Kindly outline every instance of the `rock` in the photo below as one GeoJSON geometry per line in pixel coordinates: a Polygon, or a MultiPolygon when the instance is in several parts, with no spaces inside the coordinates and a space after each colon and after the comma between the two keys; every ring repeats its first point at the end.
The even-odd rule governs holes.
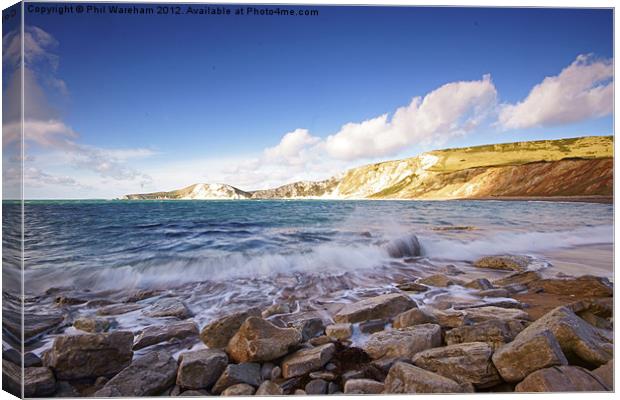
{"type": "Polygon", "coordinates": [[[312,379],[322,379],[326,381],[333,381],[337,379],[337,375],[335,373],[326,371],[317,371],[309,373],[309,377],[312,379]]]}
{"type": "Polygon", "coordinates": [[[499,348],[493,355],[492,359],[495,366],[503,379],[507,382],[517,382],[522,380],[531,373],[537,370],[557,365],[564,365],[568,364],[559,344],[551,332],[547,330],[527,332],[524,330],[511,342],[499,348]]]}
{"type": "Polygon", "coordinates": [[[35,354],[31,352],[28,352],[24,354],[24,366],[25,368],[32,367],[41,367],[43,366],[41,358],[39,357],[35,354]]]}
{"type": "Polygon", "coordinates": [[[126,368],[112,378],[98,391],[94,395],[97,397],[115,397],[120,396],[127,397],[150,396],[159,394],[169,387],[174,384],[177,373],[177,362],[169,353],[161,351],[162,352],[153,352],[135,360],[126,368]]]}
{"type": "Polygon", "coordinates": [[[476,279],[468,282],[464,285],[466,288],[470,288],[474,289],[483,290],[493,289],[493,286],[489,280],[484,278],[479,278],[481,279],[476,279]]]}
{"type": "MultiPolygon", "coordinates": [[[[281,382],[279,385],[285,394],[290,394],[293,390],[301,385],[302,381],[302,377],[296,377],[288,379],[287,379],[281,382]]],[[[300,390],[302,389],[298,389],[296,390],[300,390]]]]}
{"type": "Polygon", "coordinates": [[[30,367],[24,369],[24,397],[47,397],[52,395],[56,390],[56,380],[51,369],[47,367],[30,367]]]}
{"type": "Polygon", "coordinates": [[[334,317],[335,321],[341,323],[347,322],[352,323],[376,319],[384,319],[391,318],[418,305],[412,299],[405,295],[397,293],[391,293],[374,297],[359,301],[355,303],[345,305],[334,317]]]}
{"type": "Polygon", "coordinates": [[[415,235],[410,235],[410,236],[402,238],[397,239],[390,242],[386,247],[387,252],[389,256],[393,258],[414,257],[420,256],[421,252],[421,248],[418,240],[415,235]]]}
{"type": "Polygon", "coordinates": [[[130,303],[139,301],[156,296],[162,293],[160,290],[152,289],[147,289],[145,290],[138,290],[131,294],[125,301],[125,302],[130,303]]]}
{"type": "Polygon", "coordinates": [[[53,368],[57,379],[66,380],[85,378],[95,378],[101,376],[111,376],[119,372],[130,364],[132,358],[133,332],[117,331],[110,333],[56,336],[52,346],[45,358],[45,365],[53,368]]]}
{"type": "Polygon", "coordinates": [[[136,350],[162,342],[171,340],[172,339],[179,340],[194,336],[198,336],[198,329],[195,323],[190,321],[184,321],[182,322],[172,323],[164,325],[150,326],[144,328],[140,334],[136,337],[133,349],[136,350]]]}
{"type": "Polygon", "coordinates": [[[113,304],[101,308],[97,311],[97,315],[104,316],[119,315],[135,311],[144,308],[144,306],[139,304],[113,304]]]}
{"type": "Polygon", "coordinates": [[[344,394],[381,394],[384,389],[384,383],[369,379],[351,379],[346,382],[344,388],[344,394]]]}
{"type": "Polygon", "coordinates": [[[448,345],[471,342],[483,342],[488,343],[494,351],[507,343],[511,342],[529,323],[522,320],[490,320],[471,325],[458,327],[450,330],[445,334],[445,340],[448,345]]]}
{"type": "Polygon", "coordinates": [[[436,274],[427,277],[418,279],[416,282],[423,285],[437,287],[446,287],[454,285],[464,285],[464,282],[461,280],[441,274],[436,274]]]}
{"type": "Polygon", "coordinates": [[[282,371],[280,367],[278,366],[276,366],[272,369],[270,377],[273,380],[280,378],[282,375],[282,371]]]}
{"type": "Polygon", "coordinates": [[[351,379],[363,379],[365,376],[364,372],[360,370],[351,370],[342,374],[342,382],[345,382],[351,379]]]}
{"type": "Polygon", "coordinates": [[[582,319],[589,323],[589,324],[602,329],[613,330],[613,324],[611,320],[613,316],[613,297],[609,297],[605,298],[595,298],[578,301],[566,306],[582,319]]]}
{"type": "Polygon", "coordinates": [[[518,335],[525,335],[544,330],[549,330],[556,338],[563,352],[571,363],[580,365],[584,364],[595,368],[607,362],[613,358],[613,332],[598,328],[592,326],[580,318],[567,307],[561,306],[549,312],[534,322],[518,335]]]}
{"type": "Polygon", "coordinates": [[[111,326],[111,321],[107,319],[99,318],[92,318],[84,317],[75,320],[73,324],[75,328],[86,332],[93,333],[99,333],[108,331],[111,326]]]}
{"type": "Polygon", "coordinates": [[[222,374],[228,363],[228,357],[224,351],[217,349],[204,349],[182,353],[179,357],[179,368],[176,380],[176,384],[181,387],[187,389],[208,389],[215,383],[222,374]]]}
{"type": "Polygon", "coordinates": [[[89,300],[84,306],[84,307],[89,308],[98,308],[114,304],[114,302],[110,300],[104,299],[92,299],[94,300],[89,300]]]}
{"type": "Polygon", "coordinates": [[[591,372],[595,375],[611,390],[613,390],[613,382],[614,378],[613,369],[613,359],[591,372]]]}
{"type": "Polygon", "coordinates": [[[531,257],[525,256],[502,255],[500,256],[491,256],[483,257],[475,261],[473,265],[478,268],[483,268],[501,270],[516,271],[520,272],[526,270],[531,261],[531,257]]]}
{"type": "Polygon", "coordinates": [[[323,334],[325,329],[325,324],[319,313],[315,312],[304,312],[300,313],[286,315],[273,322],[280,322],[286,327],[291,327],[297,329],[302,335],[302,340],[306,341],[310,339],[323,334]]]}
{"type": "Polygon", "coordinates": [[[608,297],[613,296],[613,284],[606,278],[589,275],[585,275],[577,278],[561,279],[542,279],[529,282],[528,285],[531,290],[541,289],[546,293],[564,295],[573,295],[597,297],[608,297]]]}
{"type": "MultiPolygon", "coordinates": [[[[509,297],[510,293],[507,289],[503,288],[498,288],[494,289],[482,290],[477,293],[478,296],[482,298],[487,297],[509,297]]],[[[511,307],[506,307],[509,308],[511,307]]]]}
{"type": "Polygon", "coordinates": [[[314,379],[312,380],[306,384],[305,389],[306,394],[311,395],[320,395],[325,394],[327,393],[328,383],[325,381],[321,379],[314,379]]]}
{"type": "Polygon", "coordinates": [[[250,309],[223,317],[208,324],[201,330],[200,337],[203,342],[210,348],[225,348],[228,344],[229,341],[239,329],[245,320],[250,317],[260,317],[261,313],[259,308],[250,308],[250,309]]]}
{"type": "Polygon", "coordinates": [[[350,338],[352,335],[352,324],[348,323],[341,323],[337,324],[328,325],[325,330],[327,336],[339,340],[344,340],[350,338]]]}
{"type": "Polygon", "coordinates": [[[406,283],[397,284],[396,287],[401,290],[403,291],[412,292],[425,292],[429,290],[429,287],[418,283],[416,282],[404,282],[406,283]]]}
{"type": "Polygon", "coordinates": [[[384,330],[386,326],[386,321],[379,319],[375,320],[372,320],[359,323],[359,328],[362,333],[375,333],[384,330]]]}
{"type": "Polygon", "coordinates": [[[254,395],[255,391],[254,387],[243,383],[239,383],[241,384],[236,384],[229,387],[222,392],[220,396],[249,396],[254,395]]]}
{"type": "Polygon", "coordinates": [[[290,378],[300,376],[310,372],[315,371],[321,368],[330,361],[334,354],[336,349],[334,344],[330,343],[317,347],[299,350],[296,352],[286,357],[281,364],[283,378],[290,378]]]}
{"type": "Polygon", "coordinates": [[[274,367],[275,367],[273,363],[263,363],[265,364],[261,365],[260,371],[261,379],[265,380],[269,380],[271,377],[272,372],[274,367]]]}
{"type": "Polygon", "coordinates": [[[399,357],[411,360],[416,353],[428,349],[441,345],[441,327],[436,324],[424,324],[400,329],[380,332],[373,334],[363,346],[364,351],[374,360],[385,357],[399,357]]]}
{"type": "MultiPolygon", "coordinates": [[[[462,309],[467,310],[471,310],[477,308],[489,307],[489,306],[501,308],[516,309],[522,309],[524,308],[523,304],[516,300],[512,299],[507,299],[505,300],[495,300],[491,302],[484,302],[473,304],[454,304],[453,308],[458,310],[462,309]]],[[[496,289],[499,290],[505,290],[503,289],[496,289]]]]}
{"type": "Polygon", "coordinates": [[[337,383],[333,382],[329,382],[328,387],[328,394],[335,394],[339,392],[340,391],[340,387],[337,383]]]}
{"type": "Polygon", "coordinates": [[[144,312],[145,315],[151,317],[175,317],[179,319],[186,319],[191,317],[191,313],[182,301],[174,298],[163,298],[154,303],[151,307],[144,312]]]}
{"type": "Polygon", "coordinates": [[[63,295],[64,296],[60,296],[56,297],[54,301],[57,306],[66,306],[73,305],[82,304],[87,302],[87,300],[80,298],[63,295]]]}
{"type": "Polygon", "coordinates": [[[243,363],[239,364],[229,364],[216,382],[211,391],[215,394],[220,394],[227,388],[234,385],[242,383],[250,385],[254,387],[258,387],[261,381],[260,372],[260,365],[256,363],[243,363]]]}
{"type": "Polygon", "coordinates": [[[471,323],[482,322],[495,319],[504,320],[519,320],[528,321],[531,319],[527,313],[519,309],[510,309],[494,306],[485,306],[483,307],[469,308],[465,310],[467,318],[471,323]]]}
{"type": "Polygon", "coordinates": [[[389,394],[408,393],[464,393],[470,391],[465,387],[450,379],[437,374],[403,362],[397,362],[391,368],[384,382],[385,387],[383,393],[389,394]]]}
{"type": "Polygon", "coordinates": [[[15,349],[10,347],[2,350],[2,359],[5,360],[9,361],[14,364],[19,365],[21,365],[22,361],[21,358],[21,353],[15,349]]]}
{"type": "Polygon", "coordinates": [[[261,314],[262,318],[267,318],[274,315],[282,314],[286,314],[290,313],[290,307],[286,304],[274,304],[263,310],[261,314]]]}
{"type": "Polygon", "coordinates": [[[297,389],[294,391],[294,395],[306,395],[307,393],[302,389],[297,389]]]}
{"type": "Polygon", "coordinates": [[[421,309],[417,308],[414,308],[399,314],[394,318],[393,327],[397,329],[403,328],[407,327],[421,324],[432,323],[436,324],[438,322],[435,317],[425,312],[421,309]]]}
{"type": "Polygon", "coordinates": [[[5,359],[2,359],[2,389],[12,394],[17,397],[22,398],[22,380],[23,376],[22,369],[20,366],[5,359]]]}
{"type": "Polygon", "coordinates": [[[283,391],[280,386],[276,384],[270,380],[264,380],[258,388],[255,395],[260,396],[269,396],[284,395],[283,391]]]}
{"type": "Polygon", "coordinates": [[[425,311],[429,313],[437,324],[444,328],[455,328],[461,326],[466,325],[474,323],[468,319],[466,312],[458,310],[439,310],[428,308],[425,311]]]}
{"type": "Polygon", "coordinates": [[[210,395],[207,391],[201,390],[188,390],[186,391],[181,392],[183,393],[178,394],[178,396],[189,397],[189,396],[196,397],[201,397],[210,396],[210,395]]]}
{"type": "Polygon", "coordinates": [[[465,273],[466,272],[462,271],[452,264],[448,264],[439,271],[447,275],[461,275],[465,273]]]}
{"type": "Polygon", "coordinates": [[[451,345],[444,347],[440,347],[427,350],[417,353],[413,358],[413,364],[424,369],[437,373],[443,376],[448,377],[459,383],[471,383],[477,388],[487,388],[498,384],[502,381],[491,359],[494,350],[486,343],[476,342],[451,345]]]}
{"type": "Polygon", "coordinates": [[[547,368],[536,371],[526,377],[523,381],[516,385],[515,392],[521,392],[585,392],[607,391],[612,390],[600,378],[591,372],[583,368],[575,366],[554,366],[556,367],[547,368]]]}
{"type": "Polygon", "coordinates": [[[226,350],[230,357],[237,363],[270,361],[280,357],[288,353],[289,348],[302,342],[302,336],[300,332],[293,328],[279,328],[268,321],[261,318],[253,317],[249,317],[241,326],[238,331],[229,342],[226,350]]]}
{"type": "Polygon", "coordinates": [[[328,336],[325,335],[319,336],[310,339],[308,342],[313,346],[318,346],[330,343],[334,341],[333,339],[328,336]]]}
{"type": "Polygon", "coordinates": [[[56,387],[56,391],[53,397],[62,397],[66,398],[71,397],[81,397],[81,395],[73,385],[66,381],[58,381],[56,387]]]}
{"type": "Polygon", "coordinates": [[[514,273],[499,279],[493,281],[493,285],[498,286],[504,287],[512,285],[526,285],[531,282],[538,280],[542,278],[539,272],[533,271],[526,271],[514,273]]]}

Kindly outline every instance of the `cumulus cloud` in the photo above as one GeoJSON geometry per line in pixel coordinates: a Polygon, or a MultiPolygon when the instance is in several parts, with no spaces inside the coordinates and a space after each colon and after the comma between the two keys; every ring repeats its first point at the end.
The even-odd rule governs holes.
{"type": "Polygon", "coordinates": [[[284,160],[291,164],[296,164],[303,163],[305,157],[311,147],[320,142],[320,138],[311,135],[307,129],[297,129],[293,131],[285,134],[276,146],[265,149],[264,154],[266,158],[276,161],[284,160]]]}
{"type": "Polygon", "coordinates": [[[534,86],[526,98],[516,104],[507,104],[503,105],[499,114],[499,125],[505,129],[521,129],[542,126],[561,125],[609,115],[613,112],[613,64],[611,59],[596,59],[591,55],[579,55],[570,65],[561,71],[559,75],[547,77],[540,83],[534,86]]]}
{"type": "Polygon", "coordinates": [[[396,110],[391,119],[385,114],[362,122],[345,124],[336,134],[328,136],[325,143],[328,154],[333,157],[346,160],[392,155],[416,144],[444,143],[452,137],[464,134],[475,129],[495,106],[497,91],[489,75],[485,75],[481,80],[453,82],[444,85],[422,97],[414,97],[410,104],[396,110]]]}

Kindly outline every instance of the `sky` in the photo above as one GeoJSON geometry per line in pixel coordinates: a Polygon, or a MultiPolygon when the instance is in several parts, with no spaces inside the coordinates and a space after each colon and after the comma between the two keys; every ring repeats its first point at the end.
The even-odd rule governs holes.
{"type": "MultiPolygon", "coordinates": [[[[244,190],[267,188],[295,181],[325,179],[349,168],[379,161],[410,157],[433,149],[516,141],[613,134],[613,15],[611,10],[554,9],[375,7],[305,7],[319,12],[314,16],[248,15],[190,15],[182,5],[181,15],[145,15],[74,13],[45,15],[26,11],[24,44],[25,130],[25,198],[114,198],[124,194],[178,189],[197,182],[226,183],[244,190]]],[[[19,34],[6,28],[3,34],[3,92],[6,99],[19,89],[19,34]]],[[[18,112],[4,108],[4,160],[16,144],[18,112]]]]}

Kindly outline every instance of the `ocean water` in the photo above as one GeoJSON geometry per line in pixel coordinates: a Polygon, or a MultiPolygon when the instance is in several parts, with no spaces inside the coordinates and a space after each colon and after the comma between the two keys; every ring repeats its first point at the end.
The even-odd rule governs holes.
{"type": "MultiPolygon", "coordinates": [[[[499,254],[520,254],[534,257],[532,268],[551,275],[561,272],[613,276],[613,205],[606,204],[515,201],[290,201],[28,201],[25,205],[25,291],[32,300],[27,305],[33,313],[59,312],[52,297],[43,294],[51,288],[62,288],[54,293],[120,302],[136,289],[161,289],[164,297],[176,297],[188,306],[200,326],[217,316],[251,306],[285,302],[295,306],[295,311],[328,310],[330,306],[393,290],[397,283],[444,271],[449,264],[464,272],[459,278],[492,277],[502,273],[476,269],[470,264],[479,256],[499,254]],[[421,255],[413,258],[412,243],[414,236],[420,242],[421,255]]],[[[115,317],[119,329],[137,330],[163,321],[145,317],[139,310],[115,317]]],[[[416,298],[419,303],[431,303],[442,296],[457,296],[466,300],[470,294],[460,286],[427,291],[416,298]]],[[[8,229],[5,233],[5,265],[10,262],[10,247],[16,243],[8,229]]],[[[32,347],[41,351],[60,330],[44,337],[32,347]]],[[[97,310],[78,306],[71,316],[93,315],[97,310]]],[[[4,204],[5,215],[13,215],[17,205],[4,204]]],[[[157,297],[143,301],[147,307],[157,297]]]]}

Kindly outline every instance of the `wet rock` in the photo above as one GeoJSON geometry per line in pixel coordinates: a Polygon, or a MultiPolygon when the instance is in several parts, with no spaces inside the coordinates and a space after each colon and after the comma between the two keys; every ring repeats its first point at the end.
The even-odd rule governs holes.
{"type": "Polygon", "coordinates": [[[492,289],[482,290],[477,293],[478,296],[483,298],[486,297],[509,297],[510,293],[507,289],[503,288],[495,288],[497,289],[492,289]]]}
{"type": "Polygon", "coordinates": [[[273,363],[268,362],[261,365],[260,371],[261,379],[265,380],[269,380],[271,377],[272,372],[274,368],[275,367],[273,363]]]}
{"type": "Polygon", "coordinates": [[[308,342],[312,345],[314,346],[318,346],[330,343],[334,341],[333,339],[326,335],[322,335],[310,339],[308,342]]]}
{"type": "Polygon", "coordinates": [[[54,301],[57,306],[67,306],[74,305],[83,304],[87,302],[87,300],[81,298],[64,295],[56,297],[54,301]]]}
{"type": "Polygon", "coordinates": [[[381,394],[384,389],[384,383],[369,379],[351,379],[346,382],[344,388],[344,394],[381,394]]]}
{"type": "Polygon", "coordinates": [[[78,391],[73,385],[66,381],[58,381],[56,387],[56,391],[53,397],[62,397],[66,398],[75,397],[81,397],[81,395],[78,391]]]}
{"type": "MultiPolygon", "coordinates": [[[[23,331],[24,339],[28,340],[43,333],[51,331],[62,325],[65,320],[65,315],[58,313],[36,314],[28,313],[24,315],[24,322],[23,331]]],[[[22,317],[11,318],[7,317],[8,310],[3,310],[5,317],[3,321],[3,327],[11,332],[17,337],[21,337],[22,331],[22,327],[20,323],[13,325],[11,321],[19,321],[22,317]]]]}
{"type": "Polygon", "coordinates": [[[542,279],[529,282],[528,285],[531,290],[541,289],[546,293],[562,295],[573,295],[599,297],[608,297],[613,295],[613,284],[606,278],[589,275],[585,275],[577,278],[561,279],[542,279]]]}
{"type": "Polygon", "coordinates": [[[526,377],[523,381],[516,385],[515,392],[579,392],[584,391],[591,392],[612,390],[604,382],[591,372],[583,368],[575,366],[557,366],[549,368],[543,369],[534,372],[526,377]]]}
{"type": "Polygon", "coordinates": [[[613,391],[613,382],[614,378],[613,369],[613,359],[591,372],[595,375],[608,387],[613,391]]]}
{"type": "Polygon", "coordinates": [[[296,395],[306,395],[307,393],[302,389],[296,389],[293,394],[296,395]]]}
{"type": "MultiPolygon", "coordinates": [[[[320,313],[311,311],[312,312],[305,312],[286,315],[273,321],[281,323],[283,327],[289,327],[297,329],[301,333],[303,342],[323,334],[325,329],[325,323],[321,317],[320,313]]],[[[332,323],[331,319],[328,323],[332,323]]]]}
{"type": "MultiPolygon", "coordinates": [[[[491,302],[483,302],[472,304],[454,304],[453,307],[455,309],[460,309],[471,310],[477,308],[489,307],[489,306],[501,308],[516,309],[522,309],[524,308],[523,304],[518,301],[513,299],[499,300],[496,299],[491,302]]],[[[503,290],[502,288],[497,290],[503,290]]]]}
{"type": "Polygon", "coordinates": [[[228,345],[226,351],[233,360],[238,363],[259,361],[260,362],[273,360],[282,356],[288,353],[288,349],[302,342],[302,337],[300,332],[293,328],[279,328],[268,321],[261,318],[253,317],[249,317],[241,326],[237,333],[233,336],[228,345]]]}
{"type": "Polygon", "coordinates": [[[339,392],[340,392],[340,387],[337,383],[333,382],[329,382],[328,387],[328,394],[335,394],[339,392]]]}
{"type": "Polygon", "coordinates": [[[151,307],[144,312],[145,315],[151,317],[175,317],[179,319],[186,319],[191,317],[191,313],[182,301],[174,298],[163,298],[154,303],[151,307]]]}
{"type": "Polygon", "coordinates": [[[465,273],[466,272],[462,271],[455,266],[455,265],[450,264],[445,266],[439,271],[447,275],[461,275],[465,273]]]}
{"type": "Polygon", "coordinates": [[[5,359],[2,359],[2,389],[18,397],[22,397],[21,391],[23,374],[20,366],[5,359]]]}
{"type": "Polygon", "coordinates": [[[228,357],[224,351],[216,349],[204,349],[182,353],[179,357],[179,368],[176,380],[176,384],[181,387],[187,389],[208,389],[215,383],[222,374],[228,363],[228,357]]]}
{"type": "Polygon", "coordinates": [[[432,315],[419,308],[414,308],[397,315],[394,319],[393,326],[394,328],[398,329],[421,324],[432,323],[438,323],[437,319],[432,315]]]}
{"type": "Polygon", "coordinates": [[[198,329],[195,323],[190,321],[183,321],[185,322],[172,323],[164,325],[153,326],[149,326],[143,329],[141,333],[136,337],[133,349],[136,350],[162,342],[171,340],[172,339],[179,340],[194,336],[198,336],[198,329]]]}
{"type": "Polygon", "coordinates": [[[84,307],[91,308],[98,308],[114,304],[114,302],[110,300],[104,299],[92,299],[94,300],[89,300],[84,306],[84,307]]]}
{"type": "Polygon", "coordinates": [[[133,332],[117,331],[110,333],[56,336],[51,349],[47,354],[44,360],[45,365],[53,368],[58,379],[67,380],[85,378],[95,378],[101,376],[110,376],[116,374],[130,364],[132,358],[133,332]]]}
{"type": "Polygon", "coordinates": [[[242,383],[256,387],[258,387],[261,381],[260,372],[260,365],[256,363],[242,363],[240,364],[229,364],[216,382],[211,391],[215,394],[220,394],[227,388],[234,385],[242,383]]]}
{"type": "Polygon", "coordinates": [[[583,364],[594,367],[604,364],[613,358],[613,332],[598,328],[592,326],[573,313],[569,308],[562,306],[551,311],[528,326],[517,338],[522,335],[530,335],[536,332],[546,330],[550,331],[557,340],[562,350],[571,363],[583,364]]]}
{"type": "Polygon", "coordinates": [[[517,382],[522,380],[531,373],[537,370],[557,365],[567,365],[568,363],[555,337],[547,330],[535,331],[527,332],[524,330],[511,342],[500,348],[494,353],[492,359],[495,366],[503,379],[507,382],[517,382]]]}
{"type": "Polygon", "coordinates": [[[8,349],[3,349],[2,354],[2,359],[5,360],[12,362],[12,363],[17,365],[21,365],[21,356],[20,352],[13,348],[6,348],[8,349]]]}
{"type": "Polygon", "coordinates": [[[473,263],[474,267],[481,268],[514,271],[525,271],[531,262],[531,257],[525,256],[502,255],[500,256],[489,256],[480,258],[473,263]]]}
{"type": "Polygon", "coordinates": [[[365,376],[364,372],[360,370],[349,370],[342,374],[342,382],[346,382],[351,379],[363,379],[365,376]]]}
{"type": "Polygon", "coordinates": [[[386,319],[391,318],[409,309],[417,307],[417,304],[408,296],[398,293],[392,293],[362,300],[355,303],[345,305],[334,317],[335,321],[341,323],[347,322],[352,323],[376,319],[386,319]]]}
{"type": "Polygon", "coordinates": [[[326,394],[327,392],[328,384],[325,380],[319,379],[314,379],[307,383],[304,389],[307,395],[319,395],[326,394]]]}
{"type": "Polygon", "coordinates": [[[209,395],[211,394],[204,390],[186,390],[188,391],[184,391],[177,396],[190,397],[200,397],[211,396],[209,395]]]}
{"type": "Polygon", "coordinates": [[[276,384],[270,380],[266,380],[259,386],[255,394],[255,395],[260,396],[271,396],[284,395],[283,391],[280,386],[276,384]]]}
{"type": "Polygon", "coordinates": [[[386,326],[387,322],[383,320],[379,319],[375,320],[372,320],[359,323],[359,328],[362,333],[375,333],[384,330],[386,326]]]}
{"type": "Polygon", "coordinates": [[[411,360],[416,353],[431,348],[441,346],[441,327],[436,324],[423,324],[405,328],[375,333],[368,340],[363,347],[364,351],[373,359],[377,359],[385,357],[400,357],[411,360]]]}
{"type": "Polygon", "coordinates": [[[177,373],[177,362],[169,353],[161,351],[162,352],[153,352],[135,360],[131,364],[108,381],[100,390],[95,393],[95,397],[115,397],[120,396],[127,397],[150,396],[159,394],[169,387],[174,384],[177,373]]]}
{"type": "Polygon", "coordinates": [[[407,237],[394,240],[387,245],[386,248],[388,255],[393,258],[414,257],[420,256],[421,252],[421,248],[418,239],[415,235],[411,235],[407,237]]]}
{"type": "Polygon", "coordinates": [[[348,323],[341,323],[337,324],[328,325],[325,330],[327,336],[339,340],[344,340],[350,338],[352,335],[352,324],[348,323]]]}
{"type": "Polygon", "coordinates": [[[528,321],[531,319],[527,313],[519,309],[510,309],[494,306],[485,306],[483,307],[470,308],[466,310],[467,319],[473,323],[482,322],[495,319],[506,320],[519,320],[528,321]]]}
{"type": "Polygon", "coordinates": [[[493,284],[496,286],[504,287],[512,285],[526,285],[531,282],[541,279],[542,277],[539,272],[533,271],[526,271],[514,273],[499,279],[493,281],[493,284]]]}
{"type": "Polygon", "coordinates": [[[43,366],[41,358],[39,357],[35,354],[31,352],[28,352],[24,354],[24,366],[25,368],[32,367],[41,367],[43,366]]]}
{"type": "Polygon", "coordinates": [[[225,348],[230,340],[239,329],[245,320],[250,317],[260,317],[261,313],[259,308],[251,308],[245,311],[232,314],[216,320],[208,324],[201,330],[200,337],[203,342],[210,348],[225,348]]]}
{"type": "Polygon", "coordinates": [[[92,333],[98,333],[105,332],[109,330],[112,324],[109,319],[97,318],[82,317],[74,321],[73,326],[77,329],[87,332],[92,333]]]}
{"type": "Polygon", "coordinates": [[[426,308],[425,311],[431,315],[434,320],[439,325],[443,328],[454,328],[473,323],[474,322],[469,320],[466,312],[457,310],[438,310],[430,308],[426,308]]]}
{"type": "Polygon", "coordinates": [[[336,350],[335,345],[330,343],[322,346],[300,350],[286,357],[281,363],[282,371],[283,378],[290,378],[300,376],[320,369],[331,360],[336,350]]]}
{"type": "Polygon", "coordinates": [[[56,390],[56,380],[51,369],[47,367],[30,367],[24,369],[24,397],[44,397],[52,395],[56,390]]]}
{"type": "Polygon", "coordinates": [[[449,330],[445,335],[445,342],[449,345],[472,342],[483,342],[487,343],[495,350],[499,348],[505,344],[510,342],[528,325],[528,321],[518,320],[491,320],[470,325],[462,326],[449,330]]]}
{"type": "Polygon", "coordinates": [[[591,325],[602,329],[613,330],[613,325],[612,321],[613,313],[613,297],[608,297],[606,298],[595,298],[578,301],[566,306],[582,319],[589,323],[591,325]]]}
{"type": "Polygon", "coordinates": [[[261,316],[266,319],[267,318],[274,315],[282,314],[286,314],[290,313],[290,307],[286,304],[273,304],[262,311],[261,316]]]}
{"type": "Polygon", "coordinates": [[[404,283],[398,284],[395,286],[402,291],[413,292],[425,292],[429,290],[429,287],[416,282],[408,282],[404,283]]]}
{"type": "Polygon", "coordinates": [[[279,366],[275,366],[271,371],[270,379],[275,380],[281,377],[282,375],[282,371],[280,367],[279,366]]]}
{"type": "Polygon", "coordinates": [[[477,388],[486,388],[494,386],[498,384],[502,381],[497,371],[492,362],[491,358],[493,351],[490,345],[480,342],[472,342],[453,345],[426,350],[418,353],[413,357],[413,364],[426,370],[432,371],[460,383],[471,383],[477,388]]]}
{"type": "Polygon", "coordinates": [[[241,384],[236,384],[229,387],[224,390],[221,394],[221,396],[252,396],[255,392],[255,388],[249,384],[239,383],[241,384]]]}
{"type": "Polygon", "coordinates": [[[397,362],[391,368],[384,382],[384,393],[388,394],[411,393],[464,393],[472,390],[450,379],[437,374],[403,362],[397,362]]]}
{"type": "Polygon", "coordinates": [[[461,280],[441,274],[436,274],[427,277],[418,279],[416,282],[423,285],[437,287],[446,287],[456,285],[464,285],[464,282],[461,280]]]}
{"type": "Polygon", "coordinates": [[[138,290],[133,293],[129,296],[127,298],[124,302],[131,303],[136,302],[149,298],[154,297],[162,293],[161,292],[160,290],[153,290],[147,289],[149,290],[138,290]]]}
{"type": "Polygon", "coordinates": [[[100,308],[97,312],[97,315],[103,316],[118,315],[124,314],[138,310],[144,308],[144,306],[139,304],[114,304],[100,308]]]}
{"type": "Polygon", "coordinates": [[[309,377],[312,379],[322,379],[326,381],[333,381],[337,379],[337,375],[334,373],[326,371],[317,371],[309,373],[309,377]]]}
{"type": "Polygon", "coordinates": [[[474,289],[483,290],[493,289],[493,286],[489,280],[484,278],[479,278],[481,279],[476,279],[468,282],[464,285],[466,288],[470,288],[474,289]]]}

